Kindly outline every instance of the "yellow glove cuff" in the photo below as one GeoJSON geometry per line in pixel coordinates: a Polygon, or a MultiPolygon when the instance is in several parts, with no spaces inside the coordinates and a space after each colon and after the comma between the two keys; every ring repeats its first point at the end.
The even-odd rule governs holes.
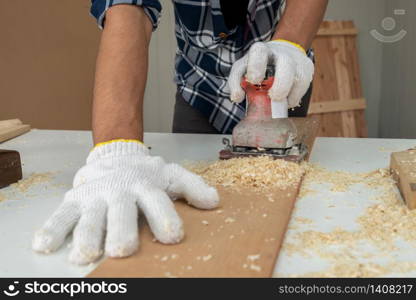
{"type": "Polygon", "coordinates": [[[91,151],[97,148],[98,147],[109,144],[117,142],[133,142],[144,145],[144,143],[139,140],[133,139],[113,139],[115,140],[111,140],[99,143],[95,145],[91,151]]]}
{"type": "Polygon", "coordinates": [[[271,41],[276,41],[285,42],[290,44],[296,47],[300,50],[306,55],[306,50],[300,45],[296,43],[292,42],[288,40],[282,39],[276,39],[271,41]]]}

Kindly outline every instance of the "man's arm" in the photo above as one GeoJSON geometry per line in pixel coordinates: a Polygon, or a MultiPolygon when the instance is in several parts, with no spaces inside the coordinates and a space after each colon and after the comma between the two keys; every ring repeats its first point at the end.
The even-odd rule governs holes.
{"type": "Polygon", "coordinates": [[[93,128],[94,144],[115,139],[136,139],[143,140],[143,100],[147,77],[148,67],[148,51],[152,30],[152,24],[141,7],[130,5],[117,5],[110,8],[106,15],[106,20],[100,44],[96,68],[93,104],[93,128]]]}
{"type": "Polygon", "coordinates": [[[283,15],[277,27],[275,35],[273,36],[272,40],[279,39],[287,40],[301,45],[305,49],[309,49],[322,21],[329,0],[286,0],[286,7],[283,15]]]}

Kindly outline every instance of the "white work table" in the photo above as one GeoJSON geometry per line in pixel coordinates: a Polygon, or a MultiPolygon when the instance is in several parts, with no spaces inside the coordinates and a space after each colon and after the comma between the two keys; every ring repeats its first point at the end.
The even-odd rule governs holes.
{"type": "MultiPolygon", "coordinates": [[[[33,173],[41,173],[52,172],[53,176],[50,182],[36,185],[23,193],[12,187],[2,188],[0,192],[6,199],[0,203],[0,277],[83,277],[95,268],[96,264],[80,267],[69,264],[66,258],[69,252],[68,243],[55,253],[48,255],[43,255],[32,252],[31,241],[33,233],[58,206],[64,193],[70,186],[75,173],[84,163],[92,144],[91,133],[87,131],[67,131],[34,130],[30,132],[0,145],[0,149],[10,149],[19,151],[22,157],[24,178],[33,173]]],[[[401,151],[416,145],[416,140],[371,139],[317,138],[310,160],[332,170],[356,172],[365,172],[387,167],[389,163],[390,151],[401,151]]],[[[166,161],[180,162],[187,160],[217,160],[219,150],[223,148],[221,135],[197,135],[154,133],[146,133],[145,138],[146,144],[152,147],[152,154],[164,157],[166,161]]],[[[283,275],[298,274],[319,270],[326,263],[320,259],[304,258],[283,254],[279,258],[276,267],[276,272],[283,275]]],[[[326,206],[320,204],[326,191],[324,190],[306,201],[298,200],[295,215],[306,216],[316,222],[316,228],[327,226],[322,217],[326,212],[326,206]]],[[[333,211],[338,223],[333,224],[346,230],[355,228],[354,220],[368,205],[369,197],[361,197],[362,204],[353,209],[349,207],[346,215],[342,200],[333,211]]],[[[402,255],[416,262],[416,254],[413,249],[402,249],[402,255]]],[[[416,276],[416,270],[410,274],[389,274],[403,276],[416,276]]],[[[352,192],[347,197],[355,197],[352,192]]]]}

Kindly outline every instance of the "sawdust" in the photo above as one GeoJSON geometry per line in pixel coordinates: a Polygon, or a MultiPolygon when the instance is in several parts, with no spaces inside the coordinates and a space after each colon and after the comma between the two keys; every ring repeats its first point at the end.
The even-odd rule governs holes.
{"type": "Polygon", "coordinates": [[[313,220],[312,220],[308,218],[300,217],[295,217],[294,219],[296,223],[301,224],[305,224],[309,225],[314,223],[313,220]]]}
{"type": "Polygon", "coordinates": [[[207,261],[211,260],[213,256],[210,254],[209,255],[203,256],[202,257],[202,261],[206,262],[207,261]]]}
{"type": "Polygon", "coordinates": [[[409,211],[399,196],[395,183],[386,168],[367,173],[332,172],[320,167],[311,165],[304,178],[304,183],[307,189],[310,189],[309,184],[316,183],[332,184],[331,190],[335,192],[348,190],[352,185],[363,184],[379,193],[372,199],[375,203],[367,208],[364,213],[355,221],[359,224],[359,229],[355,231],[349,231],[339,228],[329,232],[322,232],[311,230],[295,233],[293,237],[283,245],[283,250],[289,255],[297,254],[307,257],[318,256],[329,262],[330,267],[322,271],[303,274],[292,274],[284,276],[297,277],[369,277],[382,276],[394,272],[405,273],[416,269],[416,262],[397,261],[393,251],[398,251],[397,240],[403,240],[416,248],[416,210],[409,211]],[[381,264],[365,261],[367,259],[376,259],[378,258],[389,259],[386,263],[381,264]],[[363,245],[369,246],[373,250],[363,249],[363,245]]]}
{"type": "Polygon", "coordinates": [[[261,255],[259,254],[252,254],[254,255],[249,255],[247,256],[247,260],[254,262],[255,261],[260,259],[261,255]]]}
{"type": "Polygon", "coordinates": [[[233,188],[245,187],[249,187],[257,191],[269,187],[285,189],[298,184],[304,174],[306,164],[300,165],[296,163],[283,160],[275,160],[266,156],[261,156],[254,158],[237,158],[212,162],[189,162],[184,164],[185,168],[203,177],[210,185],[220,185],[233,188]]]}
{"type": "MultiPolygon", "coordinates": [[[[309,229],[297,233],[283,244],[283,250],[289,255],[297,254],[307,257],[319,257],[328,262],[329,267],[321,271],[302,274],[284,274],[290,277],[376,277],[394,273],[405,273],[416,269],[416,262],[406,261],[397,261],[394,251],[398,250],[397,240],[403,240],[416,248],[416,210],[408,211],[398,193],[397,189],[388,169],[381,169],[365,173],[353,173],[341,171],[330,171],[318,165],[306,163],[300,165],[282,160],[274,160],[268,157],[259,157],[255,158],[240,158],[209,163],[195,163],[184,165],[191,171],[201,175],[210,185],[220,185],[237,189],[241,187],[249,187],[256,191],[263,191],[267,187],[274,187],[284,189],[297,184],[304,177],[299,196],[301,197],[320,194],[319,185],[326,185],[332,193],[345,193],[353,186],[359,184],[378,192],[377,196],[372,199],[374,201],[356,221],[359,226],[358,230],[350,231],[340,228],[327,232],[316,231],[309,229]],[[384,263],[377,263],[380,258],[384,263]]],[[[313,220],[298,217],[294,223],[309,225],[313,224],[313,220]]],[[[242,266],[253,270],[259,270],[258,266],[248,262],[242,266]]],[[[335,203],[329,203],[328,207],[336,207],[335,203]]],[[[273,202],[273,197],[269,196],[266,200],[273,202]]],[[[267,238],[266,243],[273,240],[267,238]]]]}
{"type": "Polygon", "coordinates": [[[225,223],[231,223],[235,222],[235,219],[231,217],[227,217],[225,220],[225,223]]]}
{"type": "Polygon", "coordinates": [[[44,173],[33,173],[28,177],[21,180],[9,186],[23,193],[27,192],[28,190],[34,186],[38,185],[42,183],[50,182],[53,174],[50,172],[48,172],[44,173]]]}
{"type": "Polygon", "coordinates": [[[249,269],[257,272],[261,272],[262,269],[261,266],[256,265],[254,264],[250,264],[249,267],[249,269]]]}

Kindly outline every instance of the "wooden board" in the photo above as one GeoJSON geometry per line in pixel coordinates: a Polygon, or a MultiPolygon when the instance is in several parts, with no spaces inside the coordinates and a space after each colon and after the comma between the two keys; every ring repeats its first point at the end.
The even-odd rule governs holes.
{"type": "MultiPolygon", "coordinates": [[[[299,184],[286,190],[277,190],[257,192],[247,189],[236,192],[218,186],[221,200],[221,207],[212,211],[197,210],[181,202],[175,204],[178,212],[184,222],[186,237],[181,243],[174,245],[165,245],[152,241],[154,237],[141,217],[140,236],[141,245],[138,253],[130,257],[122,259],[105,259],[88,277],[271,277],[301,183],[301,178],[299,184]],[[226,222],[227,218],[232,218],[235,222],[226,222]],[[207,226],[202,222],[207,221],[207,226]],[[259,259],[253,259],[258,255],[259,259]]],[[[319,125],[316,116],[306,118],[292,118],[298,130],[299,140],[305,143],[311,151],[319,125]]]]}
{"type": "Polygon", "coordinates": [[[392,153],[391,156],[390,167],[393,177],[397,183],[398,187],[405,202],[409,209],[416,209],[416,149],[411,149],[406,151],[392,153]]]}
{"type": "Polygon", "coordinates": [[[30,126],[28,125],[22,124],[22,122],[18,119],[13,119],[9,120],[6,120],[0,121],[0,143],[20,135],[29,131],[30,131],[30,126]]]}
{"type": "Polygon", "coordinates": [[[312,46],[315,52],[316,60],[313,90],[309,114],[315,114],[319,117],[321,125],[318,136],[339,137],[366,137],[368,136],[365,118],[365,100],[362,95],[356,38],[357,30],[352,21],[324,21],[312,46]],[[364,99],[359,102],[353,103],[357,99],[364,99]],[[329,103],[334,101],[334,105],[329,103]]]}
{"type": "Polygon", "coordinates": [[[275,190],[272,203],[265,195],[253,192],[248,189],[238,193],[219,187],[219,191],[221,199],[221,207],[213,211],[198,210],[180,202],[176,203],[176,209],[184,221],[186,236],[181,243],[174,245],[165,245],[152,241],[153,236],[146,223],[141,225],[140,236],[141,245],[138,253],[128,258],[120,259],[106,259],[88,277],[267,277],[271,276],[297,194],[299,186],[295,186],[288,191],[275,190]],[[252,261],[248,260],[250,255],[260,255],[259,259],[252,261]],[[203,225],[202,221],[208,221],[207,225],[203,225]],[[227,223],[227,219],[236,221],[227,223]]]}
{"type": "Polygon", "coordinates": [[[298,136],[297,143],[302,143],[306,145],[308,149],[308,154],[305,160],[308,160],[314,145],[315,140],[320,128],[320,122],[318,116],[309,116],[306,118],[291,118],[295,124],[297,131],[298,136]]]}

